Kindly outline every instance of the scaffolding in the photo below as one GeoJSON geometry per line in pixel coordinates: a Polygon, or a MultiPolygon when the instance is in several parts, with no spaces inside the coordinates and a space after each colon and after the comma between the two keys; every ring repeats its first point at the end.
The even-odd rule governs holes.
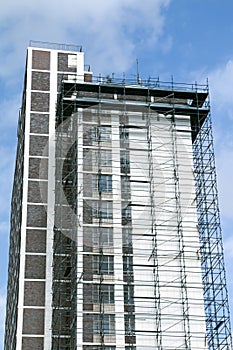
{"type": "Polygon", "coordinates": [[[183,349],[231,349],[231,339],[230,322],[218,205],[211,124],[208,97],[208,86],[180,84],[161,82],[157,79],[138,82],[98,77],[91,82],[63,81],[57,109],[56,144],[56,203],[55,208],[53,286],[53,349],[111,350],[116,349],[139,350],[162,349],[166,350],[183,349]]]}
{"type": "Polygon", "coordinates": [[[203,274],[203,282],[205,305],[207,332],[207,342],[210,349],[231,349],[232,339],[231,340],[230,319],[227,290],[223,254],[223,247],[219,213],[215,163],[213,145],[212,128],[210,115],[207,116],[193,144],[194,162],[194,171],[196,183],[196,195],[198,218],[198,227],[201,243],[200,252],[203,274]]]}
{"type": "Polygon", "coordinates": [[[153,259],[153,265],[154,265],[153,269],[154,285],[155,307],[156,319],[155,317],[156,325],[156,334],[157,340],[156,338],[157,346],[158,350],[162,350],[161,323],[161,316],[160,293],[160,287],[159,274],[158,265],[159,267],[158,258],[158,253],[157,230],[156,216],[155,205],[155,186],[154,179],[153,148],[152,141],[151,118],[151,114],[149,110],[147,121],[147,131],[148,151],[149,173],[150,198],[151,214],[151,224],[152,244],[152,248],[151,259],[153,259]]]}

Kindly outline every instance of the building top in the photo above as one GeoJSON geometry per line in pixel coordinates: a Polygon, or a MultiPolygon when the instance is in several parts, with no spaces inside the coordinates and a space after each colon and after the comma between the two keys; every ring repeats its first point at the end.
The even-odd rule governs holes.
{"type": "Polygon", "coordinates": [[[67,44],[52,43],[40,41],[35,41],[31,40],[29,43],[29,47],[32,47],[46,49],[63,51],[74,52],[82,52],[82,46],[79,45],[67,44]]]}

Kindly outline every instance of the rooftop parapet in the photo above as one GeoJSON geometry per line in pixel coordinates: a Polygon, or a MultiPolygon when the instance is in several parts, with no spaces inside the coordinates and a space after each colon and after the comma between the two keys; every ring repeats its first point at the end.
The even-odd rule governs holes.
{"type": "Polygon", "coordinates": [[[56,50],[74,52],[82,52],[82,46],[79,45],[67,44],[52,43],[40,41],[35,41],[31,40],[29,43],[29,47],[34,47],[39,48],[56,50]]]}

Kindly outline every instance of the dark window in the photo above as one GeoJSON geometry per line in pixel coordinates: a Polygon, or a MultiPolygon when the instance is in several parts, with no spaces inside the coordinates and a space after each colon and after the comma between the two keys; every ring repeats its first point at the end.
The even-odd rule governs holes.
{"type": "Polygon", "coordinates": [[[131,273],[133,270],[133,257],[131,256],[123,256],[123,272],[126,273],[131,273]]]}
{"type": "Polygon", "coordinates": [[[93,287],[93,302],[95,303],[114,304],[114,285],[101,284],[94,284],[93,287]]]}
{"type": "Polygon", "coordinates": [[[93,229],[93,244],[99,246],[113,246],[113,229],[109,227],[97,227],[93,229]]]}
{"type": "Polygon", "coordinates": [[[132,247],[132,232],[130,227],[123,227],[122,230],[122,242],[124,247],[132,247]]]}
{"type": "Polygon", "coordinates": [[[133,335],[135,332],[135,319],[134,315],[127,315],[126,313],[125,318],[125,331],[126,335],[133,335]]]}
{"type": "Polygon", "coordinates": [[[130,223],[131,221],[131,203],[129,202],[122,202],[122,225],[126,225],[130,223]]]}
{"type": "Polygon", "coordinates": [[[93,188],[99,192],[112,192],[112,176],[110,175],[105,175],[99,174],[101,175],[93,175],[93,188]]]}
{"type": "Polygon", "coordinates": [[[112,165],[112,154],[111,150],[109,150],[101,149],[100,151],[96,150],[93,153],[93,164],[94,166],[103,167],[111,167],[112,165]]]}
{"type": "Polygon", "coordinates": [[[123,126],[121,127],[120,128],[120,146],[123,148],[128,146],[129,135],[129,131],[128,128],[127,128],[123,126]]]}
{"type": "Polygon", "coordinates": [[[129,305],[129,304],[132,305],[134,301],[134,290],[133,285],[127,284],[128,285],[124,285],[124,304],[129,305]]]}
{"type": "Polygon", "coordinates": [[[114,258],[113,256],[101,255],[94,255],[93,258],[93,273],[96,274],[114,274],[114,258]]]}
{"type": "Polygon", "coordinates": [[[94,126],[92,129],[92,140],[95,141],[103,141],[107,142],[111,140],[111,127],[109,126],[94,126]]]}
{"type": "Polygon", "coordinates": [[[131,192],[130,191],[130,177],[128,176],[122,176],[121,179],[121,191],[125,193],[131,192]]]}
{"type": "Polygon", "coordinates": [[[129,173],[130,169],[129,152],[127,151],[121,151],[120,154],[120,158],[121,172],[124,173],[129,173]]]}
{"type": "Polygon", "coordinates": [[[112,202],[110,201],[105,201],[97,202],[97,201],[92,203],[92,209],[93,217],[100,219],[100,218],[105,219],[112,219],[113,215],[113,211],[112,202]]]}
{"type": "Polygon", "coordinates": [[[41,51],[33,49],[32,52],[32,69],[45,70],[49,70],[50,68],[50,52],[48,51],[41,51]]]}
{"type": "Polygon", "coordinates": [[[109,315],[94,315],[93,330],[94,334],[99,334],[102,332],[106,335],[115,334],[115,315],[107,314],[109,315]]]}
{"type": "Polygon", "coordinates": [[[32,90],[49,91],[50,87],[50,75],[48,72],[44,72],[32,71],[32,84],[31,88],[32,90]]]}
{"type": "Polygon", "coordinates": [[[44,134],[48,134],[49,132],[49,115],[47,114],[45,114],[31,113],[30,126],[30,132],[33,133],[44,134]]]}
{"type": "Polygon", "coordinates": [[[28,334],[39,335],[43,335],[44,331],[44,310],[40,309],[24,309],[23,318],[23,332],[25,335],[28,334]]]}

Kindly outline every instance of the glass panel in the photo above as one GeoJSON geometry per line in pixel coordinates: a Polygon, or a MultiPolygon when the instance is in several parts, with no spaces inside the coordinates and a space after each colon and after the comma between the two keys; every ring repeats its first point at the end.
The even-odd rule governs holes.
{"type": "Polygon", "coordinates": [[[95,303],[114,304],[114,285],[107,285],[103,284],[99,285],[100,284],[94,284],[93,287],[93,302],[95,303]]]}
{"type": "Polygon", "coordinates": [[[100,334],[101,329],[102,327],[102,331],[105,335],[114,334],[115,334],[115,315],[94,315],[93,324],[93,333],[96,334],[100,334]]]}
{"type": "Polygon", "coordinates": [[[96,126],[92,128],[92,140],[95,141],[110,141],[111,139],[111,127],[109,126],[96,126]]]}
{"type": "Polygon", "coordinates": [[[114,257],[112,256],[108,256],[104,255],[102,256],[98,255],[94,255],[93,258],[93,273],[96,274],[114,274],[114,257]]]}
{"type": "Polygon", "coordinates": [[[124,285],[124,303],[127,304],[133,304],[134,298],[134,292],[133,285],[124,285]]]}
{"type": "Polygon", "coordinates": [[[99,174],[101,175],[93,175],[93,188],[98,191],[101,192],[112,192],[112,176],[110,175],[105,175],[99,174]]]}
{"type": "Polygon", "coordinates": [[[113,229],[109,227],[97,227],[93,229],[93,243],[94,245],[103,246],[112,246],[113,244],[113,229]]]}

